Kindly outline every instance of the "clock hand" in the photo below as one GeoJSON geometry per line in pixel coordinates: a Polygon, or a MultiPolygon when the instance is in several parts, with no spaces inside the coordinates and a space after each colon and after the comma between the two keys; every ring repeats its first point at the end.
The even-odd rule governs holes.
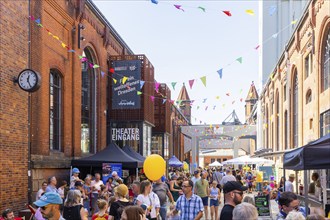
{"type": "Polygon", "coordinates": [[[28,83],[31,88],[30,80],[28,79],[30,79],[30,75],[28,75],[27,80],[28,83]]]}

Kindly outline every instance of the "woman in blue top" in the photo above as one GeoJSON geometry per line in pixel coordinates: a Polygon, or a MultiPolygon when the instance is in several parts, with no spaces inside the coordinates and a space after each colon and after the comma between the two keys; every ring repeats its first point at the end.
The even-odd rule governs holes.
{"type": "Polygon", "coordinates": [[[213,181],[209,191],[210,193],[209,198],[210,196],[210,201],[211,219],[214,220],[212,219],[217,220],[218,218],[218,211],[220,198],[221,196],[219,188],[217,188],[217,182],[215,181],[213,181]]]}

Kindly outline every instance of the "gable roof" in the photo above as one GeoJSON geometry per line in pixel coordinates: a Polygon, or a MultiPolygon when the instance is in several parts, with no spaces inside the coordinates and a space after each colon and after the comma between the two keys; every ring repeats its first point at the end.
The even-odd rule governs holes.
{"type": "Polygon", "coordinates": [[[258,100],[259,97],[257,91],[255,87],[254,82],[252,82],[252,83],[249,90],[247,97],[245,101],[254,100],[258,100]]]}
{"type": "Polygon", "coordinates": [[[188,101],[190,101],[190,99],[186,88],[184,82],[183,85],[178,96],[177,100],[188,101]]]}

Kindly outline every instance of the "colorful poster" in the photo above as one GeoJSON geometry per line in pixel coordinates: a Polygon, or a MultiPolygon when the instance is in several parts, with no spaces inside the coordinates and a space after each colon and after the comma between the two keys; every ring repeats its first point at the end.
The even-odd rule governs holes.
{"type": "Polygon", "coordinates": [[[113,61],[112,66],[114,70],[112,85],[112,109],[138,109],[141,107],[140,102],[141,96],[137,95],[137,93],[140,89],[141,71],[141,60],[121,60],[119,61],[113,61]]]}
{"type": "Polygon", "coordinates": [[[122,164],[120,163],[102,163],[102,180],[104,183],[109,179],[107,178],[111,177],[112,172],[115,171],[117,172],[119,177],[122,177],[122,164]]]}

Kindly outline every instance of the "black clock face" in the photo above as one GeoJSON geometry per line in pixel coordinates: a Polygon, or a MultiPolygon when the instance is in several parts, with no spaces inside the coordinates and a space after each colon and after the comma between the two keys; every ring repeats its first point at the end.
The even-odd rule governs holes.
{"type": "Polygon", "coordinates": [[[31,70],[28,69],[23,71],[19,74],[18,81],[20,88],[26,91],[35,91],[37,88],[39,84],[39,75],[35,72],[32,70],[31,70]]]}

